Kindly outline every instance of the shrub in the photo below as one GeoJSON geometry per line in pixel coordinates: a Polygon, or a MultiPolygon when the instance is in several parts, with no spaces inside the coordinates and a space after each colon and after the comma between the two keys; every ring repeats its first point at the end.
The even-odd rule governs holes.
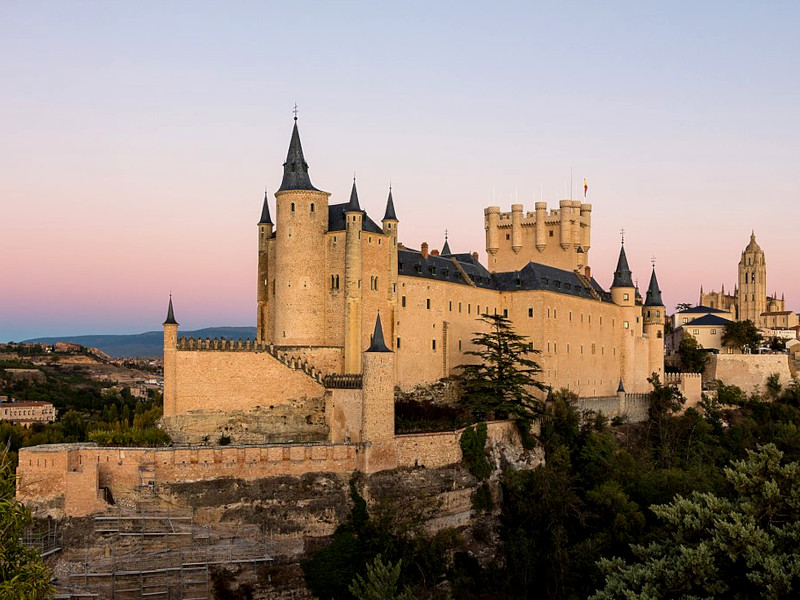
{"type": "Polygon", "coordinates": [[[489,477],[492,471],[491,466],[487,459],[486,454],[485,447],[487,439],[487,428],[486,423],[482,422],[473,427],[470,427],[464,430],[460,440],[460,444],[463,456],[463,461],[469,472],[479,480],[483,480],[489,477]]]}

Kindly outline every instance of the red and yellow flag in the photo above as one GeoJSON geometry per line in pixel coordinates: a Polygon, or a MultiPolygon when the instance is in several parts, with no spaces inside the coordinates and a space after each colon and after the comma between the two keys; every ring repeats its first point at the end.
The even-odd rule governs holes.
{"type": "Polygon", "coordinates": [[[585,199],[588,191],[588,184],[586,178],[584,178],[584,195],[585,199]]]}

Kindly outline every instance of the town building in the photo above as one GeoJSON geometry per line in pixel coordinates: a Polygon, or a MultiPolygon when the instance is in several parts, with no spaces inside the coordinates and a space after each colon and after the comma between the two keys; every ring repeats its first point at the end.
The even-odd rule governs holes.
{"type": "MultiPolygon", "coordinates": [[[[0,421],[6,421],[28,427],[34,423],[50,423],[55,421],[56,415],[56,410],[52,403],[41,401],[5,401],[0,401],[0,421]]],[[[8,400],[6,396],[0,398],[8,400]]]]}

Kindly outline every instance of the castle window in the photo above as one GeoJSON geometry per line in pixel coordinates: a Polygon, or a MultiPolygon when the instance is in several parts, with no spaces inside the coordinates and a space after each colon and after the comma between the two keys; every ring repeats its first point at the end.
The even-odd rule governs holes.
{"type": "Polygon", "coordinates": [[[528,317],[531,318],[533,317],[533,309],[534,308],[530,307],[528,309],[528,317]]]}
{"type": "Polygon", "coordinates": [[[623,299],[624,301],[628,301],[629,299],[629,295],[628,293],[624,293],[623,295],[623,299]]]}
{"type": "Polygon", "coordinates": [[[569,319],[568,319],[571,323],[572,319],[572,311],[569,311],[569,319]]]}
{"type": "Polygon", "coordinates": [[[316,204],[312,203],[310,205],[310,212],[313,213],[315,212],[315,205],[316,204]]]}
{"type": "Polygon", "coordinates": [[[462,349],[462,341],[460,338],[458,342],[458,348],[460,352],[462,349]]]}
{"type": "Polygon", "coordinates": [[[519,278],[517,278],[515,282],[517,287],[521,287],[521,279],[519,278]]]}
{"type": "Polygon", "coordinates": [[[506,240],[510,240],[510,234],[506,234],[506,240]]]}
{"type": "Polygon", "coordinates": [[[507,309],[503,309],[503,317],[506,318],[508,317],[508,311],[507,309]]]}
{"type": "Polygon", "coordinates": [[[717,332],[717,330],[715,329],[711,329],[710,332],[710,334],[715,335],[717,332]]]}
{"type": "Polygon", "coordinates": [[[471,314],[471,304],[468,304],[468,314],[471,314]]]}
{"type": "Polygon", "coordinates": [[[651,311],[649,310],[647,310],[647,318],[650,318],[651,316],[651,311]]]}
{"type": "Polygon", "coordinates": [[[583,345],[580,345],[580,354],[583,355],[584,353],[584,349],[583,345]]]}
{"type": "Polygon", "coordinates": [[[662,338],[662,332],[663,331],[659,330],[657,332],[657,338],[660,339],[662,338]]]}
{"type": "Polygon", "coordinates": [[[430,298],[427,298],[426,301],[426,307],[429,311],[431,307],[431,302],[430,298]]]}
{"type": "Polygon", "coordinates": [[[401,305],[404,309],[406,306],[406,296],[402,296],[401,299],[401,305]]]}
{"type": "Polygon", "coordinates": [[[416,266],[415,264],[415,272],[417,273],[421,273],[421,265],[417,264],[416,266]]]}
{"type": "Polygon", "coordinates": [[[449,305],[448,310],[452,312],[452,301],[449,301],[449,305]]]}
{"type": "Polygon", "coordinates": [[[623,325],[624,327],[624,329],[629,329],[629,323],[628,321],[624,321],[623,325]]]}
{"type": "Polygon", "coordinates": [[[551,310],[549,307],[547,310],[547,317],[550,318],[551,314],[551,310]]]}
{"type": "Polygon", "coordinates": [[[294,213],[295,211],[295,204],[293,201],[291,204],[291,212],[294,213]]]}
{"type": "Polygon", "coordinates": [[[371,243],[372,241],[372,237],[370,235],[368,238],[368,243],[372,244],[371,243]]]}
{"type": "Polygon", "coordinates": [[[401,346],[401,338],[399,337],[397,337],[396,342],[396,347],[399,349],[401,346]]]}
{"type": "Polygon", "coordinates": [[[570,352],[570,345],[568,342],[566,345],[566,353],[569,354],[570,352]]]}
{"type": "Polygon", "coordinates": [[[596,354],[596,343],[592,343],[591,348],[591,354],[594,355],[596,354]]]}
{"type": "Polygon", "coordinates": [[[556,319],[557,319],[557,309],[553,309],[553,318],[556,319]]]}
{"type": "Polygon", "coordinates": [[[551,230],[549,230],[549,237],[553,237],[554,236],[554,232],[551,228],[551,230]]]}
{"type": "Polygon", "coordinates": [[[432,350],[435,351],[436,351],[436,339],[433,339],[432,342],[432,350]]]}
{"type": "Polygon", "coordinates": [[[460,301],[458,307],[458,312],[461,313],[462,311],[462,304],[460,301]]]}
{"type": "Polygon", "coordinates": [[[693,335],[698,335],[700,333],[699,330],[700,329],[693,329],[693,335]]]}
{"type": "Polygon", "coordinates": [[[581,323],[585,322],[584,321],[584,316],[582,312],[581,314],[581,323]]]}

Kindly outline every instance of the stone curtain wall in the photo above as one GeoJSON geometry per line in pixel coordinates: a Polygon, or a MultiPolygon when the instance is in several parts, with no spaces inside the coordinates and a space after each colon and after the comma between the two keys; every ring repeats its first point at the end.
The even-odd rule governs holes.
{"type": "Polygon", "coordinates": [[[791,378],[788,356],[783,354],[770,355],[732,354],[712,355],[703,375],[703,381],[705,382],[717,379],[728,385],[736,385],[747,393],[754,391],[764,392],[766,380],[769,375],[775,373],[779,374],[781,384],[785,385],[791,378]]]}
{"type": "Polygon", "coordinates": [[[593,411],[604,415],[609,418],[613,418],[622,414],[626,415],[630,422],[642,422],[648,420],[649,400],[649,394],[625,394],[624,409],[620,411],[619,398],[615,396],[588,398],[580,398],[576,403],[577,409],[582,413],[593,411]]]}

